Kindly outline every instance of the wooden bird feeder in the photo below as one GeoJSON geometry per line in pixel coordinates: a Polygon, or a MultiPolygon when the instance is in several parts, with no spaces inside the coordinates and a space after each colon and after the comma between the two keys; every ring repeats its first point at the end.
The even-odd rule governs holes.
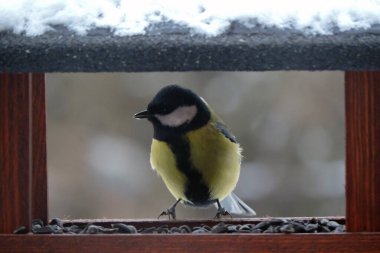
{"type": "MultiPolygon", "coordinates": [[[[105,29],[94,29],[84,36],[77,35],[61,27],[40,36],[28,37],[7,32],[0,32],[0,252],[115,252],[282,252],[380,252],[380,27],[374,27],[367,30],[341,32],[327,36],[307,36],[296,31],[258,28],[247,29],[235,21],[228,32],[213,38],[190,34],[186,28],[167,23],[158,24],[150,27],[145,35],[118,37],[105,29]],[[45,86],[44,72],[120,72],[180,71],[191,70],[246,71],[291,70],[325,71],[334,70],[345,71],[346,159],[346,213],[345,220],[347,232],[334,234],[330,233],[300,234],[247,234],[121,235],[15,235],[11,232],[18,226],[28,224],[35,218],[48,219],[47,186],[45,86]]],[[[132,223],[143,226],[151,221],[137,220],[132,223]]]]}

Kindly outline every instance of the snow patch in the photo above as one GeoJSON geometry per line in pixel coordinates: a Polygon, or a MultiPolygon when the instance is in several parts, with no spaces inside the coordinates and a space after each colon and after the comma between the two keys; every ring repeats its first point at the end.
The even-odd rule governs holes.
{"type": "Polygon", "coordinates": [[[97,27],[102,28],[110,28],[116,35],[125,36],[140,34],[144,34],[149,24],[168,20],[190,27],[192,32],[212,36],[218,35],[227,29],[233,20],[238,20],[249,27],[260,25],[266,27],[288,28],[299,30],[307,34],[322,35],[332,34],[334,30],[345,31],[353,29],[366,29],[375,24],[380,24],[380,0],[330,0],[308,1],[290,0],[286,1],[280,0],[252,1],[242,0],[189,0],[185,1],[171,0],[39,0],[0,0],[0,30],[11,30],[16,33],[24,33],[29,36],[41,35],[47,31],[54,29],[54,25],[63,25],[79,34],[85,34],[89,30],[97,27]]]}

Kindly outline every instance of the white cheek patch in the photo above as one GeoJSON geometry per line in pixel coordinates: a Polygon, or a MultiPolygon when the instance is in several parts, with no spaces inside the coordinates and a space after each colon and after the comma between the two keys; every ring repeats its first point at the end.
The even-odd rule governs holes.
{"type": "Polygon", "coordinates": [[[165,115],[155,114],[155,117],[160,121],[162,125],[173,127],[177,127],[185,123],[191,122],[197,113],[197,107],[194,105],[190,106],[183,106],[179,107],[172,112],[168,114],[165,115]]]}

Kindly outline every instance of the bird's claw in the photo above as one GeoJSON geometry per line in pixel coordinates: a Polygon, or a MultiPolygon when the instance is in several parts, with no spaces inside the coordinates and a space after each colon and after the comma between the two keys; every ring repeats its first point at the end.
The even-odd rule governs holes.
{"type": "Polygon", "coordinates": [[[181,200],[182,199],[177,199],[175,203],[169,208],[165,211],[164,211],[158,216],[158,220],[161,216],[168,216],[169,220],[172,218],[174,221],[176,218],[176,213],[175,209],[177,205],[181,200]]]}
{"type": "Polygon", "coordinates": [[[224,216],[230,216],[228,217],[232,218],[231,214],[223,208],[218,208],[217,212],[214,218],[215,219],[219,219],[223,217],[224,216]]]}
{"type": "Polygon", "coordinates": [[[158,219],[162,216],[168,216],[169,220],[172,218],[174,221],[176,218],[176,213],[174,208],[171,208],[167,209],[168,210],[162,212],[158,217],[158,219]]]}

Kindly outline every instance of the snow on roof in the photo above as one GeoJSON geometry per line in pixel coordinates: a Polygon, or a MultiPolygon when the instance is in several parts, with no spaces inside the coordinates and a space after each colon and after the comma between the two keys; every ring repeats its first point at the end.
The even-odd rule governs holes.
{"type": "Polygon", "coordinates": [[[123,36],[139,34],[144,34],[146,28],[152,23],[164,21],[171,21],[189,27],[193,33],[198,33],[213,36],[220,34],[228,28],[232,21],[237,20],[249,27],[260,25],[266,27],[288,28],[299,30],[307,34],[331,34],[335,31],[345,31],[353,29],[366,29],[375,24],[380,24],[380,0],[319,0],[315,1],[283,0],[188,0],[184,1],[172,0],[25,0],[14,0],[10,1],[0,0],[0,31],[11,30],[16,33],[24,33],[29,36],[40,35],[47,31],[52,30],[55,25],[63,25],[80,34],[85,34],[88,30],[98,27],[111,29],[116,35],[123,36]]]}

